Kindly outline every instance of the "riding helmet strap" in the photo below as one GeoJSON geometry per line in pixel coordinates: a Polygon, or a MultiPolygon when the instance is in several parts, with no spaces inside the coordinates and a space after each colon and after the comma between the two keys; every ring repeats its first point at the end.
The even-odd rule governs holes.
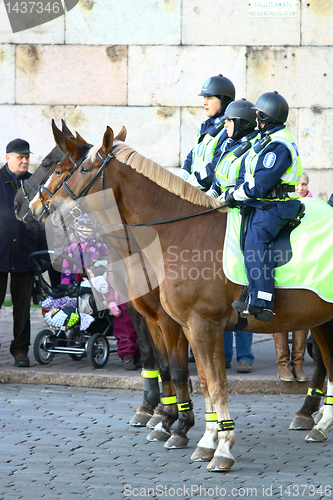
{"type": "Polygon", "coordinates": [[[222,420],[217,422],[218,431],[230,431],[234,429],[235,422],[232,420],[222,420]]]}
{"type": "Polygon", "coordinates": [[[333,396],[326,396],[324,404],[327,405],[333,405],[333,396]]]}
{"type": "Polygon", "coordinates": [[[168,397],[161,397],[161,403],[164,405],[169,405],[176,404],[177,402],[176,394],[168,397]]]}
{"type": "Polygon", "coordinates": [[[193,404],[191,400],[187,400],[189,401],[180,402],[182,403],[177,403],[178,411],[185,411],[192,410],[193,408],[193,404]]]}
{"type": "Polygon", "coordinates": [[[216,412],[206,412],[205,415],[205,421],[208,422],[217,422],[218,419],[217,414],[216,412]]]}
{"type": "Polygon", "coordinates": [[[324,396],[324,392],[318,389],[314,389],[309,387],[307,393],[307,395],[315,398],[319,399],[324,396]]]}

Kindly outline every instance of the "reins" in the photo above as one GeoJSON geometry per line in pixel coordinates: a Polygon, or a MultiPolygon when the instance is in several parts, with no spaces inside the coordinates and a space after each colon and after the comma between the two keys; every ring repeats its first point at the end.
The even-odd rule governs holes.
{"type": "MultiPolygon", "coordinates": [[[[66,182],[63,182],[62,185],[67,193],[72,199],[73,201],[77,201],[87,194],[98,178],[101,174],[101,189],[106,207],[110,208],[106,200],[104,192],[104,177],[105,169],[111,159],[115,157],[113,151],[116,146],[113,146],[111,150],[105,159],[99,150],[97,154],[102,161],[103,162],[94,176],[83,190],[76,196],[71,189],[67,186],[67,181],[71,176],[75,172],[72,170],[66,178],[66,182]]],[[[124,223],[122,224],[116,223],[102,224],[105,225],[123,227],[137,227],[158,225],[177,221],[205,214],[216,211],[225,206],[226,205],[220,205],[220,206],[204,211],[198,213],[186,215],[168,219],[143,223],[130,224],[124,223]]]]}

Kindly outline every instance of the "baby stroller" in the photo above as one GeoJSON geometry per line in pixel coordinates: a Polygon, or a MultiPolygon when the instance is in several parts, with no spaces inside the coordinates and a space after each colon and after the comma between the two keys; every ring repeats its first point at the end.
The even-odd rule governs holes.
{"type": "MultiPolygon", "coordinates": [[[[102,368],[107,363],[110,352],[115,352],[117,347],[111,348],[107,337],[112,336],[113,328],[113,318],[108,309],[102,310],[97,309],[95,300],[90,286],[84,286],[88,283],[86,270],[82,264],[66,255],[60,255],[72,262],[82,270],[82,274],[73,285],[60,285],[56,288],[52,288],[42,275],[47,261],[49,262],[49,255],[55,252],[46,250],[30,253],[30,258],[35,270],[35,277],[33,295],[33,303],[42,305],[42,313],[49,327],[42,330],[37,334],[34,344],[34,355],[39,364],[47,364],[52,361],[56,353],[67,353],[73,360],[78,361],[87,356],[90,363],[94,368],[102,368]],[[79,311],[83,304],[89,307],[90,314],[84,314],[79,311]]],[[[113,336],[112,342],[115,347],[115,340],[113,336]]]]}

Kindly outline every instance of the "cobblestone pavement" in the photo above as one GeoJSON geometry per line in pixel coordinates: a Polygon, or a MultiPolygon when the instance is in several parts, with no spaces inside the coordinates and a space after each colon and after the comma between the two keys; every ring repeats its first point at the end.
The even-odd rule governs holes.
{"type": "MultiPolygon", "coordinates": [[[[29,353],[30,363],[30,368],[20,368],[13,366],[13,359],[9,352],[9,347],[13,336],[12,315],[12,307],[3,307],[0,312],[0,383],[17,383],[65,385],[84,387],[128,389],[135,389],[142,390],[142,382],[141,371],[128,372],[123,368],[121,360],[116,352],[111,353],[108,363],[101,369],[93,369],[87,357],[78,362],[73,360],[68,354],[56,354],[54,358],[49,364],[43,365],[39,364],[34,357],[33,350],[34,339],[39,331],[46,328],[46,324],[39,309],[31,308],[31,345],[29,353]]],[[[251,374],[240,374],[236,373],[237,363],[235,350],[231,369],[227,370],[229,390],[232,393],[275,393],[306,394],[308,387],[308,383],[284,382],[277,378],[276,355],[272,336],[265,334],[254,334],[252,348],[255,358],[251,374]]],[[[201,393],[195,363],[188,363],[194,392],[201,393]]],[[[310,380],[313,370],[313,361],[306,351],[304,367],[305,372],[310,380]]]]}
{"type": "Polygon", "coordinates": [[[190,463],[190,457],[204,429],[203,395],[193,395],[196,424],[189,432],[190,441],[187,449],[166,451],[161,442],[147,443],[147,429],[130,427],[127,423],[143,398],[139,391],[37,385],[9,384],[0,386],[2,427],[0,443],[1,451],[1,500],[99,500],[131,498],[160,499],[221,498],[228,497],[262,499],[268,497],[288,499],[293,498],[316,499],[333,497],[333,435],[324,443],[305,443],[305,432],[287,430],[292,416],[300,407],[304,397],[300,395],[229,395],[229,403],[232,417],[236,422],[237,442],[233,450],[236,461],[229,473],[209,473],[205,463],[190,463]]]}

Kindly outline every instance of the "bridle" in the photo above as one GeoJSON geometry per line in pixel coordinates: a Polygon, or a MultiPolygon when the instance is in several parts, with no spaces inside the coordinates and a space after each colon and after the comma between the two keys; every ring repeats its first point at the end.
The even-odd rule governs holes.
{"type": "Polygon", "coordinates": [[[68,152],[69,159],[73,165],[72,169],[59,184],[53,192],[50,191],[45,185],[45,184],[54,172],[54,171],[50,173],[44,184],[40,185],[36,191],[36,194],[38,191],[39,200],[43,208],[43,209],[37,220],[40,221],[43,217],[46,214],[50,215],[49,205],[51,200],[44,202],[42,194],[43,190],[51,199],[62,186],[71,176],[79,167],[83,161],[87,158],[88,152],[90,151],[91,147],[79,158],[76,162],[68,152]]]}

